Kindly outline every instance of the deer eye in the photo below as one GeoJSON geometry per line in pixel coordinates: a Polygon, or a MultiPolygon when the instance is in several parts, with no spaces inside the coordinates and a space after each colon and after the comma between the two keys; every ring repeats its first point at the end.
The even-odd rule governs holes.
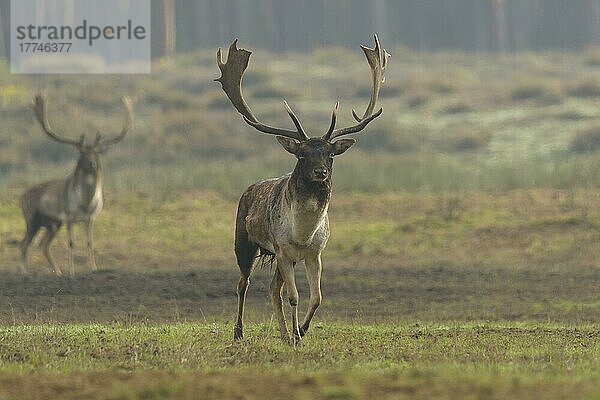
{"type": "Polygon", "coordinates": [[[336,155],[334,153],[330,153],[329,157],[332,158],[336,155]]]}

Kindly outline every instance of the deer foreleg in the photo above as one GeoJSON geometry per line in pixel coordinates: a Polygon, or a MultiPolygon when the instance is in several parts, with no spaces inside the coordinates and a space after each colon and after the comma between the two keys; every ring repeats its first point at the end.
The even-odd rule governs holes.
{"type": "Polygon", "coordinates": [[[320,305],[322,300],[321,287],[320,285],[321,281],[322,264],[320,254],[306,259],[306,270],[310,292],[310,297],[308,309],[302,325],[300,328],[300,335],[304,336],[308,330],[312,319],[317,309],[320,305]]]}
{"type": "Polygon", "coordinates": [[[300,345],[301,341],[301,338],[299,330],[298,315],[298,311],[297,309],[299,300],[299,296],[295,281],[294,268],[294,263],[282,257],[278,257],[277,262],[277,267],[284,281],[291,309],[292,319],[292,329],[293,345],[300,345]]]}
{"type": "Polygon", "coordinates": [[[27,254],[28,248],[30,243],[23,241],[21,245],[21,262],[20,269],[22,274],[26,274],[29,266],[28,265],[28,258],[27,254]]]}
{"type": "Polygon", "coordinates": [[[282,298],[283,286],[283,279],[278,269],[276,269],[272,280],[270,286],[270,294],[274,309],[276,317],[278,321],[282,340],[286,341],[290,341],[289,332],[287,326],[283,309],[283,302],[282,298]]]}
{"type": "Polygon", "coordinates": [[[86,226],[87,234],[88,261],[91,271],[97,271],[97,267],[95,257],[93,242],[93,231],[94,219],[90,218],[87,222],[86,226]]]}

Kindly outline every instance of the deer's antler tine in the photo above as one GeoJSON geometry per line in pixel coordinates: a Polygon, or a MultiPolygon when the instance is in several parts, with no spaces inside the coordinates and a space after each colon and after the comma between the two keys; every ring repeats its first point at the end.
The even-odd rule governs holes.
{"type": "Polygon", "coordinates": [[[366,110],[362,118],[358,118],[357,114],[353,112],[354,117],[359,123],[363,119],[372,114],[378,98],[381,86],[384,81],[384,74],[387,63],[387,58],[391,56],[386,51],[381,49],[379,40],[376,34],[374,36],[375,45],[372,49],[362,45],[361,46],[371,69],[373,84],[373,89],[370,101],[366,110]]]}
{"type": "Polygon", "coordinates": [[[241,89],[241,83],[243,78],[243,74],[248,65],[251,52],[244,49],[238,49],[237,46],[238,39],[236,38],[231,44],[228,51],[227,62],[223,63],[221,49],[220,47],[217,52],[217,63],[222,76],[214,80],[221,84],[224,91],[238,112],[247,118],[254,122],[258,122],[243,97],[241,89]]]}
{"type": "MultiPolygon", "coordinates": [[[[221,48],[218,48],[216,57],[217,59],[217,64],[220,69],[224,64],[222,60],[222,57],[221,48]]],[[[217,78],[213,80],[221,83],[221,78],[217,78]]]]}
{"type": "Polygon", "coordinates": [[[337,137],[345,135],[359,132],[365,128],[369,123],[381,115],[383,111],[383,108],[380,108],[377,112],[365,118],[359,123],[356,125],[349,127],[336,130],[334,132],[330,139],[333,139],[337,137]]]}
{"type": "Polygon", "coordinates": [[[52,130],[48,121],[47,112],[47,99],[44,93],[40,92],[35,95],[33,101],[32,107],[35,115],[42,128],[46,134],[56,141],[61,143],[73,145],[78,146],[81,142],[74,139],[65,138],[59,135],[52,130]]]}
{"type": "Polygon", "coordinates": [[[324,138],[322,139],[329,140],[335,128],[337,117],[337,113],[339,106],[339,101],[337,101],[332,112],[332,114],[330,126],[327,132],[323,137],[324,138]]]}
{"type": "Polygon", "coordinates": [[[292,120],[298,132],[304,134],[304,136],[306,136],[305,132],[299,120],[285,99],[284,101],[284,106],[286,111],[292,120]]]}
{"type": "Polygon", "coordinates": [[[247,123],[262,132],[292,138],[301,141],[308,139],[298,119],[286,102],[285,107],[297,130],[295,131],[268,126],[260,122],[254,115],[250,109],[243,96],[241,86],[244,72],[247,68],[251,54],[248,50],[237,48],[237,38],[230,44],[226,63],[222,59],[222,52],[220,48],[217,51],[217,64],[221,72],[221,76],[214,81],[220,82],[224,91],[234,107],[244,118],[247,123]]]}
{"type": "Polygon", "coordinates": [[[385,79],[384,75],[388,60],[390,56],[385,49],[382,49],[377,35],[375,33],[374,38],[375,44],[373,49],[365,46],[361,46],[371,69],[372,81],[373,86],[369,103],[362,117],[359,117],[355,110],[352,110],[352,116],[359,124],[345,128],[338,129],[322,137],[328,141],[339,136],[358,132],[365,128],[367,124],[379,116],[383,110],[381,109],[373,114],[378,98],[381,87],[385,79]]]}

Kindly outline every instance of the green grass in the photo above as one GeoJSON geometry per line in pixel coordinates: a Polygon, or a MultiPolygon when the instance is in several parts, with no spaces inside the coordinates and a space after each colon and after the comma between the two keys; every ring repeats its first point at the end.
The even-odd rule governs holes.
{"type": "MultiPolygon", "coordinates": [[[[87,272],[81,233],[77,231],[77,276],[69,279],[48,274],[37,248],[32,250],[32,271],[25,277],[17,273],[18,250],[12,243],[19,240],[23,227],[15,193],[8,193],[0,203],[0,389],[0,398],[131,399],[254,398],[334,399],[387,398],[597,399],[600,374],[600,304],[598,300],[598,232],[600,205],[598,190],[536,190],[500,192],[443,192],[335,193],[330,211],[332,238],[324,254],[323,303],[301,348],[295,350],[279,341],[267,294],[271,270],[256,270],[248,295],[245,341],[233,344],[231,338],[236,305],[235,288],[238,277],[231,248],[236,200],[215,192],[178,193],[162,197],[110,192],[96,228],[99,273],[87,272]]],[[[302,266],[297,271],[301,311],[307,305],[308,291],[302,266]]],[[[62,266],[67,258],[64,231],[52,250],[62,266]]]]}
{"type": "Polygon", "coordinates": [[[0,327],[0,382],[0,395],[7,397],[23,394],[25,376],[36,377],[36,392],[59,394],[64,398],[76,398],[84,391],[99,398],[192,398],[195,389],[204,391],[209,398],[235,398],[237,393],[247,393],[248,398],[258,398],[260,391],[278,393],[290,389],[292,398],[360,398],[368,394],[391,398],[413,394],[419,397],[453,398],[462,395],[477,398],[502,398],[511,393],[517,398],[526,398],[535,392],[543,398],[591,398],[598,393],[600,338],[598,325],[590,325],[455,323],[449,325],[400,323],[392,325],[317,324],[298,350],[285,345],[276,337],[274,324],[253,324],[247,330],[247,338],[238,343],[231,343],[230,326],[217,323],[146,326],[100,325],[56,325],[0,327]],[[229,380],[247,382],[244,386],[225,385],[229,380]],[[66,388],[59,382],[78,381],[77,386],[66,388]]]}
{"type": "MultiPolygon", "coordinates": [[[[334,192],[329,214],[332,235],[324,254],[326,266],[368,266],[387,267],[406,266],[501,267],[530,266],[563,268],[596,266],[600,251],[597,244],[600,221],[600,192],[594,189],[580,190],[522,190],[503,192],[490,191],[418,192],[387,192],[376,194],[334,192]]],[[[235,265],[233,250],[234,223],[237,203],[235,198],[212,192],[179,193],[156,197],[139,194],[119,194],[108,191],[104,210],[98,218],[95,231],[97,252],[99,264],[117,268],[122,264],[137,270],[168,271],[200,265],[215,268],[235,265]]],[[[18,248],[13,244],[22,239],[24,224],[16,194],[0,202],[0,262],[3,270],[15,271],[20,262],[18,248]]],[[[63,229],[52,248],[58,262],[66,260],[65,234],[63,229]]],[[[32,271],[46,271],[39,250],[31,248],[32,271]]],[[[85,256],[85,233],[76,227],[76,255],[85,256]]],[[[84,261],[80,260],[82,272],[86,271],[84,261]]]]}

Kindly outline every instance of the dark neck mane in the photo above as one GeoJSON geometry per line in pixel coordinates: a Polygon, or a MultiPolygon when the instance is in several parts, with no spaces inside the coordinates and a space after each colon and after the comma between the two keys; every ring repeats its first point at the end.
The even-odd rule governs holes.
{"type": "Polygon", "coordinates": [[[292,197],[302,203],[310,199],[316,199],[321,206],[324,207],[328,204],[331,196],[332,186],[331,177],[324,181],[320,182],[308,180],[300,173],[298,165],[297,164],[290,177],[288,184],[288,189],[292,197]]]}

